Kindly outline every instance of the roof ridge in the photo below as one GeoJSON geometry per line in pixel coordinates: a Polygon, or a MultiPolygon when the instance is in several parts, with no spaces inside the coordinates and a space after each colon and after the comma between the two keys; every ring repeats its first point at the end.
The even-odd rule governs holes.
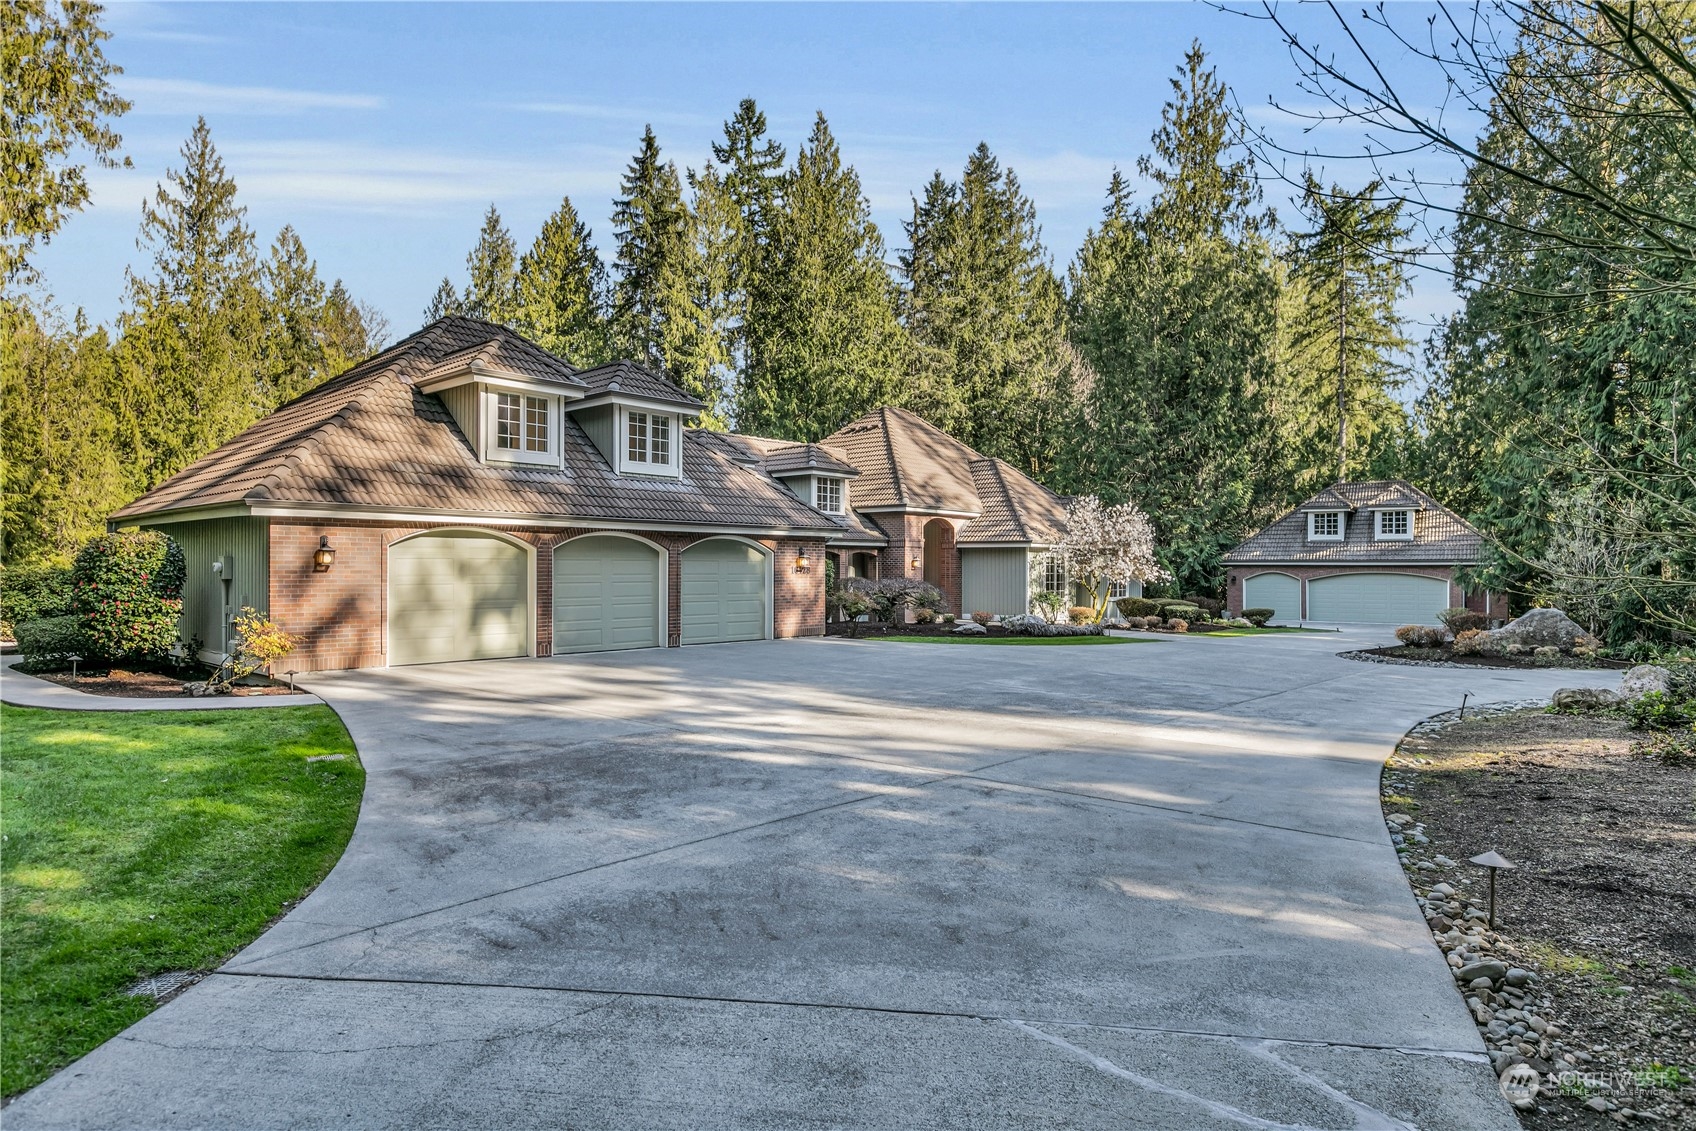
{"type": "MultiPolygon", "coordinates": [[[[989,465],[1015,527],[1023,539],[1027,541],[1031,540],[1031,531],[1023,519],[1018,507],[1014,506],[1006,480],[1002,473],[1002,461],[995,457],[979,457],[978,461],[970,461],[974,464],[987,458],[989,465]]],[[[980,498],[980,514],[982,509],[980,498]]]]}
{"type": "Polygon", "coordinates": [[[891,484],[895,500],[903,505],[908,502],[903,480],[900,464],[895,455],[891,438],[891,430],[888,423],[889,406],[880,406],[875,410],[879,417],[879,427],[885,448],[890,470],[891,484]]]}

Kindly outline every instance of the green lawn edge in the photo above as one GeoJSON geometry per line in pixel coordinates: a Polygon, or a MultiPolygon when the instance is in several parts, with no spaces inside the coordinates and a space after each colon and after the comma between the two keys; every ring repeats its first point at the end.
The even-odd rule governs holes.
{"type": "Polygon", "coordinates": [[[0,1092],[9,1097],[33,1086],[157,1008],[154,999],[123,994],[138,978],[172,970],[213,970],[246,945],[329,873],[351,838],[363,792],[364,772],[346,729],[331,709],[321,706],[211,711],[86,712],[0,706],[5,753],[0,769],[0,986],[6,1013],[0,1037],[0,1092]],[[307,757],[337,754],[343,759],[308,763],[307,757]]]}

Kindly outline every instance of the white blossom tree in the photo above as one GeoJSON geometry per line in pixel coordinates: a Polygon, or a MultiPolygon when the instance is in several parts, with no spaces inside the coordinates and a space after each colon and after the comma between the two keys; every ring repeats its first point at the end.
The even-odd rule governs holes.
{"type": "Polygon", "coordinates": [[[1158,564],[1155,555],[1153,526],[1146,513],[1130,502],[1106,508],[1096,495],[1078,497],[1070,507],[1064,535],[1053,551],[1065,561],[1070,577],[1096,596],[1096,620],[1105,615],[1110,583],[1136,581],[1147,583],[1169,580],[1171,575],[1158,564]]]}

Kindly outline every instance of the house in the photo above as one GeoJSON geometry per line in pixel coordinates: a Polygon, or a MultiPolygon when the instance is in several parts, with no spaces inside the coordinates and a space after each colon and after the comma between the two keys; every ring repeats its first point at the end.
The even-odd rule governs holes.
{"type": "Polygon", "coordinates": [[[307,671],[818,635],[824,631],[826,554],[844,576],[925,577],[943,589],[953,610],[1025,611],[1032,585],[1065,586],[1047,552],[1064,517],[1065,501],[1000,461],[987,459],[910,413],[880,408],[815,445],[688,428],[702,404],[666,379],[627,361],[581,371],[494,323],[443,318],[283,407],[113,515],[111,526],[161,529],[182,544],[189,565],[181,634],[205,660],[221,659],[242,606],[263,610],[300,641],[289,665],[307,671]]]}
{"type": "Polygon", "coordinates": [[[1302,621],[1401,624],[1436,624],[1443,609],[1465,606],[1492,618],[1507,618],[1507,603],[1502,595],[1462,587],[1455,572],[1482,560],[1483,538],[1468,522],[1406,481],[1388,480],[1333,484],[1247,539],[1226,555],[1228,609],[1265,608],[1275,609],[1275,620],[1286,623],[1302,621]]]}

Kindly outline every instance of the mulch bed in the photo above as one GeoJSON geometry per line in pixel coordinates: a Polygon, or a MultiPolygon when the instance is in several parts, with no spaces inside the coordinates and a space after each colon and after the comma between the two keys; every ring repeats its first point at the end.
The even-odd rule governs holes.
{"type": "Polygon", "coordinates": [[[1600,669],[1623,670],[1633,666],[1630,662],[1602,658],[1592,659],[1562,656],[1558,662],[1551,663],[1538,661],[1529,656],[1492,656],[1457,654],[1448,646],[1434,648],[1399,645],[1373,649],[1362,650],[1365,654],[1381,656],[1393,659],[1449,664],[1466,667],[1525,669],[1600,669]]]}
{"type": "MultiPolygon", "coordinates": [[[[102,674],[79,674],[74,680],[69,672],[35,673],[35,677],[85,692],[107,696],[141,698],[166,698],[185,697],[185,679],[179,675],[157,672],[113,669],[102,674]]],[[[291,694],[287,684],[268,683],[263,685],[238,685],[231,693],[238,696],[291,694]]]]}
{"type": "MultiPolygon", "coordinates": [[[[1550,1017],[1591,1060],[1566,1066],[1562,1093],[1520,1116],[1528,1129],[1616,1127],[1621,1113],[1592,1110],[1586,1103],[1594,1098],[1659,1117],[1655,1126],[1696,1131],[1696,758],[1662,757],[1620,718],[1523,712],[1461,723],[1406,739],[1386,771],[1386,811],[1415,813],[1431,843],[1413,849],[1421,858],[1441,854],[1458,862],[1493,848],[1520,866],[1499,880],[1499,933],[1512,960],[1538,973],[1553,1003],[1550,1017]]],[[[1446,880],[1482,892],[1481,871],[1463,863],[1421,880],[1446,880]]]]}

